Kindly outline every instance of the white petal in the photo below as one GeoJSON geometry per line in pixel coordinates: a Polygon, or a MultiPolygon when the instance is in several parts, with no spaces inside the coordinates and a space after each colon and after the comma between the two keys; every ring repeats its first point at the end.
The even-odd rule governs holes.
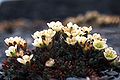
{"type": "Polygon", "coordinates": [[[32,45],[36,47],[40,47],[40,45],[35,43],[32,43],[32,45]]]}
{"type": "Polygon", "coordinates": [[[32,53],[30,56],[30,61],[32,59],[33,55],[32,53]]]}
{"type": "Polygon", "coordinates": [[[10,53],[6,53],[6,56],[12,57],[12,54],[10,53]]]}
{"type": "Polygon", "coordinates": [[[27,64],[26,63],[23,59],[19,58],[17,58],[17,61],[23,64],[27,64]]]}
{"type": "Polygon", "coordinates": [[[10,51],[9,50],[5,50],[5,53],[10,53],[10,51]]]}
{"type": "Polygon", "coordinates": [[[9,43],[9,39],[7,38],[3,41],[8,45],[9,43]]]}
{"type": "Polygon", "coordinates": [[[27,61],[30,59],[30,56],[26,55],[25,56],[24,54],[23,59],[27,61]]]}
{"type": "Polygon", "coordinates": [[[7,56],[13,57],[12,56],[12,55],[9,50],[7,50],[5,51],[6,55],[7,56]]]}
{"type": "Polygon", "coordinates": [[[70,21],[67,25],[68,28],[71,28],[73,25],[72,21],[71,23],[70,21]]]}

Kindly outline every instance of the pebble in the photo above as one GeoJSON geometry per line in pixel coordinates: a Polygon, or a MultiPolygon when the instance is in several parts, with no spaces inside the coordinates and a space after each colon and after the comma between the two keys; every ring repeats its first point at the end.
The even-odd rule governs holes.
{"type": "Polygon", "coordinates": [[[114,71],[110,71],[105,73],[110,76],[114,76],[118,75],[118,72],[114,71]]]}

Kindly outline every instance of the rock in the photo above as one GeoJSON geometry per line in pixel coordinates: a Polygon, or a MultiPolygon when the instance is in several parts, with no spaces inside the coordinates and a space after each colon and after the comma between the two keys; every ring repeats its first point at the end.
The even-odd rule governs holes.
{"type": "Polygon", "coordinates": [[[65,80],[81,80],[79,79],[74,77],[70,77],[65,80]]]}
{"type": "Polygon", "coordinates": [[[102,75],[101,80],[108,80],[110,78],[107,76],[103,76],[102,75]]]}
{"type": "Polygon", "coordinates": [[[120,73],[119,76],[113,80],[120,80],[120,73]]]}
{"type": "Polygon", "coordinates": [[[88,78],[80,78],[70,77],[65,80],[91,80],[87,77],[88,78]]]}
{"type": "Polygon", "coordinates": [[[115,76],[119,74],[118,72],[114,71],[110,71],[105,73],[110,76],[115,76]]]}

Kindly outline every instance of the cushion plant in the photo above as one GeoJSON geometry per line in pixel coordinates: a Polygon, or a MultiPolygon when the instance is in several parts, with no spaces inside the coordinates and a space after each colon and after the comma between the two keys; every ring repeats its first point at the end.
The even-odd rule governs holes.
{"type": "Polygon", "coordinates": [[[16,36],[16,37],[5,38],[5,42],[9,49],[5,51],[7,57],[3,62],[2,70],[4,79],[9,80],[47,80],[51,79],[64,80],[69,77],[74,77],[78,78],[83,77],[88,77],[92,79],[93,76],[98,78],[96,79],[99,79],[104,75],[101,73],[107,70],[107,72],[112,71],[119,72],[119,65],[120,61],[119,56],[113,48],[108,46],[106,42],[108,40],[100,36],[100,34],[96,33],[91,34],[92,29],[91,25],[90,27],[85,27],[87,26],[80,27],[76,24],[69,22],[66,26],[62,25],[62,23],[58,21],[57,22],[53,22],[47,23],[48,27],[49,28],[42,31],[36,31],[32,36],[34,40],[32,44],[35,48],[32,50],[28,49],[26,41],[20,37],[16,36]]]}

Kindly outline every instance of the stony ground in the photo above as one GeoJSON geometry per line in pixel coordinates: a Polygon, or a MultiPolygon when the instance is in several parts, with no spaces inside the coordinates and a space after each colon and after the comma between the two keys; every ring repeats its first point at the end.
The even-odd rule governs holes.
{"type": "MultiPolygon", "coordinates": [[[[5,31],[1,32],[0,33],[0,63],[1,63],[5,56],[5,52],[4,54],[5,49],[7,49],[4,42],[4,39],[8,37],[13,36],[13,37],[16,36],[20,36],[26,40],[27,40],[28,44],[30,48],[33,48],[32,45],[29,44],[32,43],[33,39],[32,41],[31,33],[32,34],[37,30],[43,30],[41,29],[46,28],[45,24],[44,26],[43,24],[40,28],[40,26],[36,28],[33,27],[29,28],[31,27],[26,27],[18,28],[13,31],[13,33],[9,33],[5,31]]],[[[113,47],[114,47],[115,50],[119,53],[120,53],[120,26],[114,26],[110,27],[112,26],[108,26],[106,27],[93,27],[93,32],[95,32],[99,33],[104,37],[108,39],[108,41],[107,41],[110,46],[113,47]]]]}

